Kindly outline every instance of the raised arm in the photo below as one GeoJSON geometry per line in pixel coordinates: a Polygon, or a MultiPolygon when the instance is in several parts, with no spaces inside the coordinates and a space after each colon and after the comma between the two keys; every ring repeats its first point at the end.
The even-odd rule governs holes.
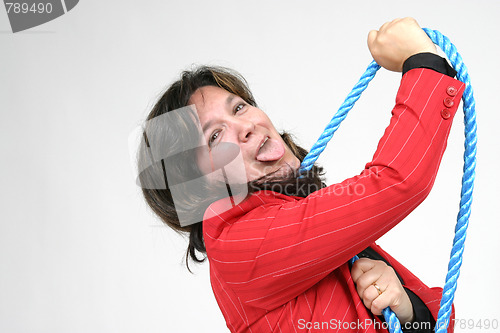
{"type": "Polygon", "coordinates": [[[424,200],[432,186],[444,151],[452,120],[459,103],[463,87],[463,83],[429,69],[413,69],[403,76],[390,123],[379,143],[373,158],[359,175],[320,190],[303,199],[294,198],[275,193],[257,193],[235,208],[204,221],[204,234],[207,250],[212,267],[245,303],[267,309],[272,309],[295,297],[315,284],[392,228],[424,200]]]}

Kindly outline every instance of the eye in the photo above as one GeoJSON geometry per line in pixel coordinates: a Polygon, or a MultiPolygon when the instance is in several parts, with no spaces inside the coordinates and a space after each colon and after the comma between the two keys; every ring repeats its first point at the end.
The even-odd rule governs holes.
{"type": "Polygon", "coordinates": [[[221,132],[220,130],[217,131],[211,134],[210,139],[209,137],[208,143],[209,147],[212,147],[213,143],[217,140],[221,132]]]}
{"type": "Polygon", "coordinates": [[[240,103],[236,105],[234,109],[234,113],[236,113],[242,110],[246,105],[245,103],[240,103]]]}

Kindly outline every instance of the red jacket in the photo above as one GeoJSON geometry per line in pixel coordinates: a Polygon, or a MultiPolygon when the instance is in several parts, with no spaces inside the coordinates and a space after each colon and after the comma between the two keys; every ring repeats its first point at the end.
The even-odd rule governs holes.
{"type": "Polygon", "coordinates": [[[423,201],[431,189],[445,148],[453,117],[459,104],[465,84],[429,69],[413,69],[403,76],[390,123],[378,145],[372,161],[367,164],[361,174],[313,193],[305,198],[287,196],[274,192],[257,192],[231,210],[218,212],[217,203],[209,207],[210,213],[203,223],[204,238],[210,265],[211,284],[217,301],[231,332],[336,332],[387,332],[365,307],[355,289],[347,262],[352,257],[370,245],[387,259],[402,278],[406,287],[422,299],[436,319],[442,289],[429,288],[404,267],[373,243],[405,217],[423,201]]]}

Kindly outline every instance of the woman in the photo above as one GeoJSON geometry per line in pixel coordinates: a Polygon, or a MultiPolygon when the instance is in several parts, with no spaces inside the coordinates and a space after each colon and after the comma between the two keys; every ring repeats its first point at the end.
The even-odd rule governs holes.
{"type": "Polygon", "coordinates": [[[386,23],[377,31],[371,31],[368,37],[369,48],[376,62],[388,70],[404,72],[390,123],[371,161],[359,175],[328,187],[324,186],[321,167],[316,166],[306,175],[298,175],[297,170],[306,151],[296,145],[288,134],[279,134],[265,113],[258,108],[252,95],[242,78],[224,69],[204,67],[186,73],[165,92],[148,117],[139,157],[140,181],[146,201],[165,223],[175,230],[189,234],[188,256],[200,263],[195,251],[205,253],[209,261],[212,289],[231,332],[293,332],[298,331],[387,332],[380,311],[389,306],[396,313],[405,331],[431,332],[437,317],[441,289],[428,287],[373,242],[399,222],[424,200],[433,184],[464,85],[453,79],[455,73],[444,60],[436,55],[436,48],[412,18],[405,18],[386,23]],[[348,260],[356,254],[364,257],[351,266],[348,260]],[[162,122],[154,122],[167,114],[169,118],[162,122]],[[248,182],[248,187],[236,186],[248,182]]]}

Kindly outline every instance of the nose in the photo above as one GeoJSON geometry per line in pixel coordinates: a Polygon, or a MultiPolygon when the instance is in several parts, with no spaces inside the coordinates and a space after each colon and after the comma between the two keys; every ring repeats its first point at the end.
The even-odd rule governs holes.
{"type": "Polygon", "coordinates": [[[238,131],[238,139],[242,142],[247,142],[251,136],[255,131],[255,124],[251,121],[239,118],[241,119],[235,119],[235,125],[238,131]]]}

